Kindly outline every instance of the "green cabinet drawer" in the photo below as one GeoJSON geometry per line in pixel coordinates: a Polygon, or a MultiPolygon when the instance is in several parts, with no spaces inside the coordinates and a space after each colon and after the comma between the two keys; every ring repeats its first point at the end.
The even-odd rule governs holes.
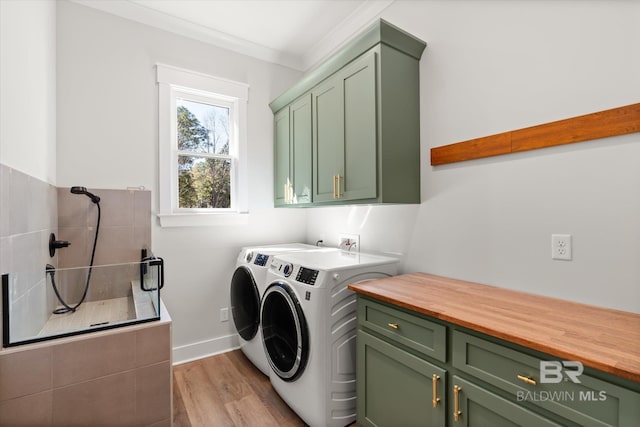
{"type": "Polygon", "coordinates": [[[457,376],[453,376],[453,395],[450,425],[464,427],[531,427],[560,426],[554,422],[540,415],[530,411],[509,400],[503,398],[457,376]]]}
{"type": "MultiPolygon", "coordinates": [[[[510,394],[514,402],[528,402],[571,420],[583,426],[600,426],[635,427],[640,420],[640,393],[619,386],[583,373],[576,378],[581,382],[575,382],[569,377],[554,379],[550,372],[544,383],[540,381],[540,359],[524,352],[514,350],[478,337],[458,331],[453,331],[452,346],[453,355],[452,364],[456,368],[505,391],[510,394]]],[[[550,357],[546,361],[563,362],[550,357]]]]}
{"type": "Polygon", "coordinates": [[[359,325],[403,345],[441,362],[446,362],[446,327],[426,319],[416,314],[412,314],[365,298],[358,298],[358,310],[357,314],[359,325]]]}
{"type": "Polygon", "coordinates": [[[441,427],[446,424],[445,395],[447,388],[446,371],[363,331],[358,329],[357,338],[357,421],[359,426],[378,427],[419,427],[441,427]]]}

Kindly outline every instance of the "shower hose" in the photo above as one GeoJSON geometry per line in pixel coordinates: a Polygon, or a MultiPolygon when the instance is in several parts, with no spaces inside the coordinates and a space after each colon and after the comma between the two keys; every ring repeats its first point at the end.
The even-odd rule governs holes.
{"type": "Polygon", "coordinates": [[[51,274],[51,279],[54,291],[58,299],[63,307],[58,308],[53,311],[53,314],[62,314],[71,312],[75,312],[78,307],[83,303],[87,295],[89,288],[97,242],[100,225],[101,214],[101,210],[99,202],[97,202],[98,214],[96,229],[91,256],[89,269],[82,297],[76,305],[70,305],[66,302],[64,300],[60,294],[55,281],[55,269],[53,266],[47,265],[47,273],[51,274]]]}

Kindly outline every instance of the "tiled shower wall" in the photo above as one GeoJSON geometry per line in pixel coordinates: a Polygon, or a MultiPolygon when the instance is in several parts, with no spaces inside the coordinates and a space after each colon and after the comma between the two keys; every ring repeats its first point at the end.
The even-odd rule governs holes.
{"type": "MultiPolygon", "coordinates": [[[[0,348],[0,426],[116,426],[171,427],[171,320],[164,307],[160,321],[4,349],[0,348]]],[[[87,197],[70,193],[68,188],[57,188],[0,163],[0,273],[10,273],[12,327],[18,325],[17,337],[30,337],[36,334],[50,315],[56,300],[45,277],[45,265],[49,263],[57,267],[86,266],[89,262],[96,217],[95,207],[87,197]],[[57,252],[54,258],[49,258],[48,241],[50,232],[56,232],[58,240],[70,240],[71,246],[57,252]]],[[[94,190],[102,199],[102,221],[95,260],[96,265],[139,261],[141,246],[151,247],[151,199],[149,191],[107,190],[94,190]]],[[[114,290],[108,284],[114,280],[96,274],[91,280],[92,296],[98,299],[114,290]]],[[[132,291],[128,283],[124,292],[132,291]]]]}
{"type": "MultiPolygon", "coordinates": [[[[88,190],[100,198],[101,219],[94,261],[94,265],[133,263],[139,261],[142,247],[151,248],[151,192],[142,190],[88,190]]],[[[59,268],[84,267],[89,265],[95,236],[98,208],[87,196],[70,193],[70,189],[60,187],[57,192],[59,239],[69,241],[72,245],[59,251],[59,268]]],[[[108,275],[103,273],[104,269],[94,269],[86,301],[92,301],[131,296],[131,280],[139,277],[138,265],[124,265],[107,269],[108,275]]],[[[68,280],[62,291],[67,301],[76,302],[82,294],[86,281],[86,268],[78,271],[74,280],[68,280]]],[[[67,274],[68,279],[73,275],[67,274]]]]}
{"type": "MultiPolygon", "coordinates": [[[[0,274],[10,273],[11,335],[13,341],[36,336],[58,303],[45,274],[46,263],[58,268],[89,266],[97,216],[97,207],[88,197],[70,193],[69,188],[58,188],[0,163],[0,274]],[[67,240],[72,244],[68,247],[58,250],[52,259],[49,255],[48,247],[49,235],[54,232],[58,240],[67,240]]],[[[151,191],[131,190],[89,190],[101,198],[101,221],[94,265],[132,263],[139,261],[141,248],[151,248],[151,191]]],[[[131,280],[138,277],[139,271],[136,265],[127,265],[108,269],[109,274],[102,274],[99,269],[94,270],[86,300],[99,300],[129,296],[131,292],[131,280]]],[[[77,270],[76,280],[58,284],[64,298],[70,303],[78,302],[86,282],[86,269],[77,270]]],[[[0,323],[2,315],[0,303],[0,323]]]]}
{"type": "MultiPolygon", "coordinates": [[[[52,291],[46,286],[45,269],[46,264],[56,265],[57,257],[51,258],[48,252],[49,233],[57,231],[58,216],[57,211],[58,201],[56,187],[5,165],[0,163],[0,274],[10,273],[10,294],[12,318],[12,336],[29,337],[37,334],[48,318],[55,305],[55,298],[52,291]]],[[[2,309],[0,304],[0,320],[2,309]]]]}

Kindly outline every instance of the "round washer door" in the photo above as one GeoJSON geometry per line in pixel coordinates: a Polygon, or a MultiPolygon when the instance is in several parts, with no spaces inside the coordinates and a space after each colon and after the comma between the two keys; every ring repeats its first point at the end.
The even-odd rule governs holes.
{"type": "Polygon", "coordinates": [[[304,371],[308,358],[309,339],[307,325],[302,308],[294,292],[288,284],[281,282],[273,282],[266,291],[263,299],[261,321],[261,325],[265,350],[269,364],[277,375],[285,381],[295,381],[304,371]]]}
{"type": "Polygon", "coordinates": [[[253,275],[249,269],[243,266],[239,266],[234,272],[231,283],[230,296],[232,317],[237,331],[244,340],[248,341],[254,338],[258,331],[260,316],[260,296],[253,275]]]}

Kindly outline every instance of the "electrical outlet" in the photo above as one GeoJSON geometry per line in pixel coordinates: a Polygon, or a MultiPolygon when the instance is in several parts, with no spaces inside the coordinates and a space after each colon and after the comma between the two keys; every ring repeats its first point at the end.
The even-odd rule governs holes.
{"type": "Polygon", "coordinates": [[[338,247],[341,249],[352,252],[359,252],[360,248],[360,236],[356,234],[340,234],[339,237],[338,247]]]}
{"type": "Polygon", "coordinates": [[[227,322],[229,319],[229,315],[228,308],[226,307],[220,309],[220,322],[227,322]]]}
{"type": "Polygon", "coordinates": [[[552,259],[561,260],[572,260],[572,244],[571,235],[565,234],[552,234],[552,259]]]}

